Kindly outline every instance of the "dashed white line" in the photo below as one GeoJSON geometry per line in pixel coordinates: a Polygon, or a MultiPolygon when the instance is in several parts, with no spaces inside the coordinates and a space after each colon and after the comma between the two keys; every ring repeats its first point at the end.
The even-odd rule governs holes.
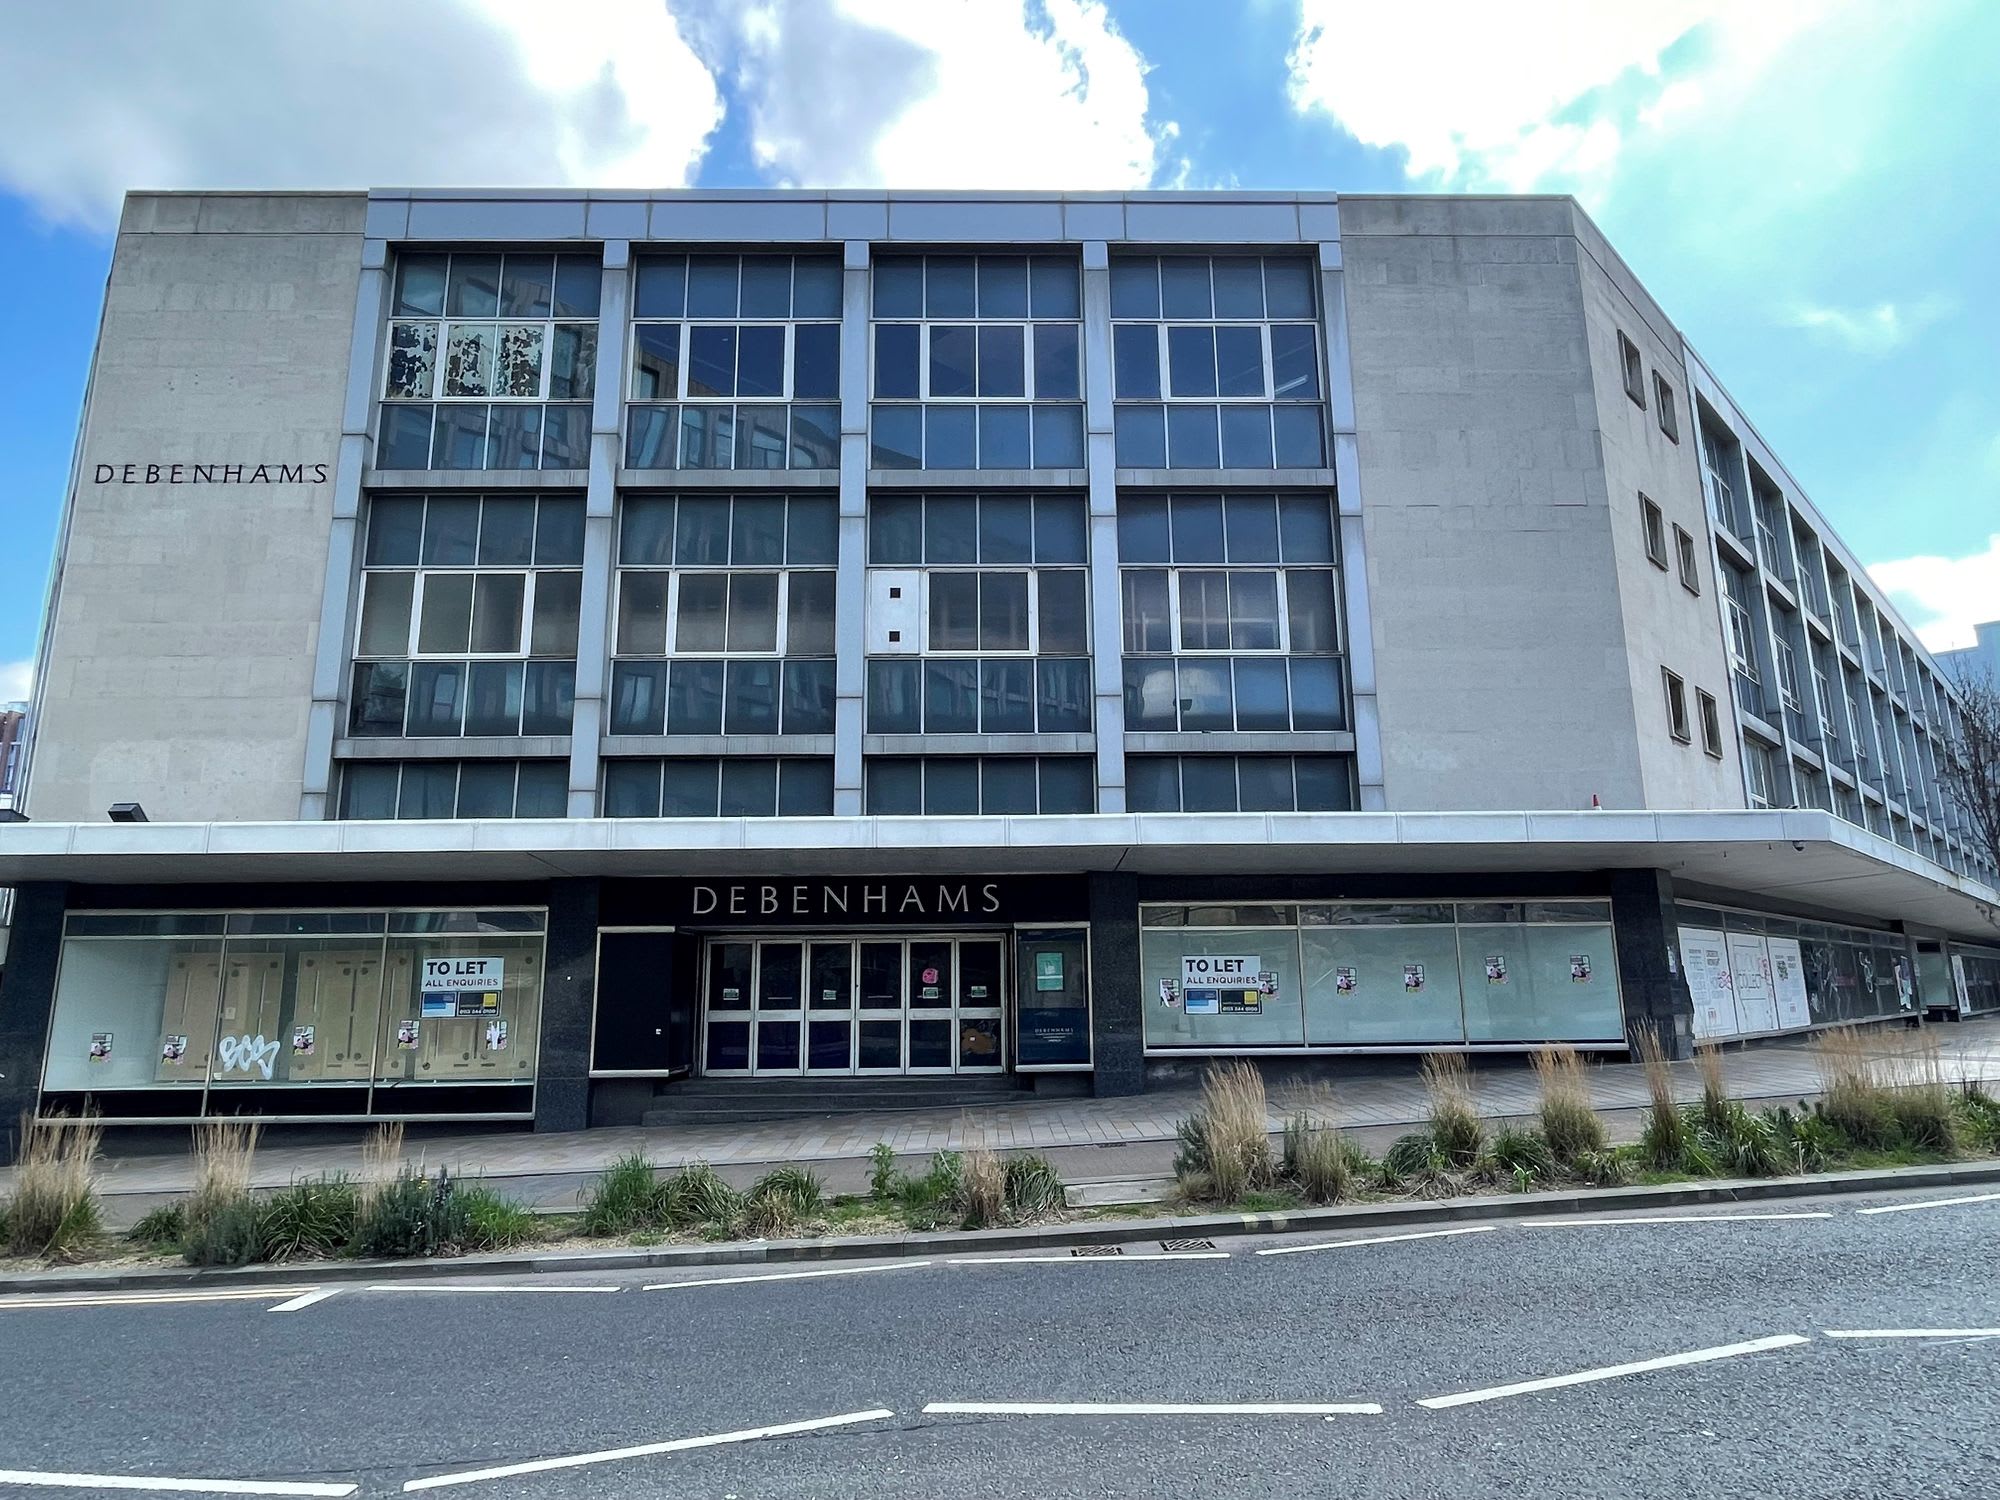
{"type": "Polygon", "coordinates": [[[1796,1212],[1743,1213],[1735,1214],[1640,1215],[1613,1217],[1575,1217],[1520,1220],[1518,1226],[1530,1228],[1577,1227],[1620,1227],[1625,1225],[1816,1220],[1832,1219],[1835,1215],[1826,1211],[1796,1212]]]}
{"type": "Polygon", "coordinates": [[[1859,1215],[1875,1215],[1996,1201],[2000,1201],[2000,1192],[1878,1206],[1857,1209],[1859,1215]]]}
{"type": "Polygon", "coordinates": [[[735,1285],[763,1282],[855,1275],[877,1272],[913,1269],[929,1266],[934,1263],[927,1259],[889,1264],[852,1267],[844,1267],[711,1278],[647,1285],[642,1288],[646,1291],[676,1290],[684,1288],[735,1285]]]}
{"type": "Polygon", "coordinates": [[[946,1258],[946,1265],[1006,1265],[1035,1263],[1088,1264],[1104,1264],[1173,1261],[1198,1261],[1229,1259],[1229,1252],[1206,1251],[1202,1252],[1150,1252],[1109,1256],[1093,1256],[1073,1257],[1069,1255],[1032,1254],[961,1257],[946,1258]]]}
{"type": "Polygon", "coordinates": [[[883,1420],[895,1416],[890,1409],[875,1409],[807,1420],[596,1452],[433,1476],[404,1483],[405,1493],[459,1484],[477,1482],[689,1450],[755,1441],[768,1438],[883,1420]]]}
{"type": "Polygon", "coordinates": [[[48,1488],[106,1489],[207,1494],[310,1497],[344,1497],[354,1495],[359,1487],[353,1483],[325,1483],[197,1479],[101,1474],[0,1470],[0,1484],[27,1485],[48,1488]]]}
{"type": "Polygon", "coordinates": [[[1399,1234],[1341,1241],[1277,1247],[1255,1250],[1255,1254],[1261,1256],[1284,1255],[1362,1246],[1385,1244],[1493,1232],[1496,1225],[1476,1226],[1399,1234]]]}
{"type": "Polygon", "coordinates": [[[1056,1416],[1171,1416],[1380,1415],[1384,1409],[1377,1403],[1132,1403],[1110,1402],[933,1402],[922,1408],[925,1414],[1056,1416]]]}
{"type": "Polygon", "coordinates": [[[1786,1334],[1573,1373],[1418,1400],[1417,1405],[1431,1409],[1444,1409],[1648,1372],[1708,1362],[1810,1343],[1805,1336],[1786,1334]]]}
{"type": "Polygon", "coordinates": [[[1880,1329],[1858,1330],[1823,1330],[1823,1336],[1832,1339],[1973,1339],[2000,1338],[2000,1328],[1961,1329],[1880,1329]]]}
{"type": "Polygon", "coordinates": [[[434,1285],[411,1283],[368,1285],[362,1289],[371,1292],[447,1293],[462,1294],[499,1293],[578,1293],[597,1294],[614,1293],[622,1290],[617,1286],[581,1285],[566,1284],[552,1285],[434,1285]]]}
{"type": "Polygon", "coordinates": [[[96,1307],[162,1305],[245,1300],[261,1301],[298,1295],[315,1290],[309,1286],[279,1286],[250,1289],[148,1293],[138,1292],[128,1293],[27,1295],[0,1298],[0,1309],[96,1307]]]}
{"type": "Polygon", "coordinates": [[[267,1310],[276,1313],[287,1313],[299,1311],[338,1295],[343,1288],[334,1287],[315,1290],[282,1302],[267,1310]]]}

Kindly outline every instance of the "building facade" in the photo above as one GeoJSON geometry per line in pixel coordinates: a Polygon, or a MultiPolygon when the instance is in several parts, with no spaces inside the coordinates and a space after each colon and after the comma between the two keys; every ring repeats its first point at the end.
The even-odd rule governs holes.
{"type": "Polygon", "coordinates": [[[0,878],[18,886],[0,1019],[0,1102],[159,1121],[200,1116],[501,1118],[561,1129],[670,1113],[693,1077],[838,1094],[851,1078],[934,1074],[944,1096],[1021,1087],[1130,1091],[1192,1057],[1627,1045],[1644,1028],[1670,1044],[2000,1004],[1995,875],[1942,786],[1955,691],[1659,307],[1571,200],[1240,194],[521,193],[134,195],[122,221],[50,594],[20,822],[0,827],[0,878]]]}
{"type": "MultiPolygon", "coordinates": [[[[21,780],[20,771],[25,749],[27,706],[25,702],[0,704],[0,799],[12,799],[21,780]]],[[[11,806],[10,801],[0,801],[0,807],[11,806]]]]}
{"type": "Polygon", "coordinates": [[[1961,687],[2000,685],[2000,620],[1979,623],[1975,628],[1975,642],[1972,646],[1936,652],[1936,660],[1941,669],[1961,687]]]}

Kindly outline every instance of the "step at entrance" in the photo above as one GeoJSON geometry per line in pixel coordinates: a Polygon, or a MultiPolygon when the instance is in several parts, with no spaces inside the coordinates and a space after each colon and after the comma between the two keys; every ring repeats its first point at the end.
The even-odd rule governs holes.
{"type": "Polygon", "coordinates": [[[668,1085],[641,1119],[645,1126],[681,1126],[793,1119],[852,1113],[918,1111],[957,1107],[971,1108],[1020,1101],[1032,1092],[1025,1081],[1015,1076],[956,1077],[817,1078],[784,1079],[696,1078],[668,1085]]]}

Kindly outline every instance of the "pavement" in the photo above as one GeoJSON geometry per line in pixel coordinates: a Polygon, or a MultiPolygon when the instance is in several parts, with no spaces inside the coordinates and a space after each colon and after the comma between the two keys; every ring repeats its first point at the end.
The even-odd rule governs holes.
{"type": "MultiPolygon", "coordinates": [[[[977,1139],[1000,1151],[1043,1151],[1068,1183],[1151,1176],[1170,1172],[1177,1126],[1196,1102],[1198,1076],[1127,1097],[1038,1099],[982,1107],[832,1114],[808,1119],[707,1126],[605,1128],[572,1133],[411,1134],[405,1156],[483,1181],[535,1207],[573,1208],[593,1177],[615,1158],[638,1151],[662,1167],[707,1161],[740,1187],[775,1164],[811,1164],[834,1193],[858,1192],[867,1186],[870,1148],[886,1141],[906,1166],[977,1139]]],[[[1415,1058],[1364,1058],[1330,1084],[1272,1082],[1267,1126],[1274,1132],[1299,1107],[1348,1128],[1372,1152],[1423,1121],[1427,1105],[1415,1058]]],[[[188,1189],[192,1168],[184,1147],[132,1151],[115,1131],[109,1134],[99,1184],[110,1226],[125,1227],[154,1205],[188,1189]]],[[[1754,1044],[1722,1054],[1729,1089],[1745,1101],[1797,1100],[1817,1094],[1821,1082],[1809,1037],[1754,1044]]],[[[359,1173],[365,1131],[321,1126],[312,1134],[272,1132],[258,1150],[252,1182],[265,1189],[332,1172],[359,1173]]],[[[1912,1031],[1880,1030],[1885,1045],[1936,1045],[1944,1078],[2000,1081],[2000,1016],[1912,1031]]],[[[1471,1084],[1480,1113],[1494,1120],[1526,1117],[1537,1108],[1537,1086],[1525,1056],[1476,1059],[1471,1084]]],[[[1635,1139],[1649,1096],[1637,1063],[1602,1063],[1588,1068],[1592,1095],[1616,1139],[1635,1139]]],[[[1690,1061],[1674,1065],[1677,1091],[1686,1100],[1700,1096],[1700,1076],[1690,1061]]],[[[11,1170],[0,1170],[0,1198],[10,1190],[11,1170]]]]}
{"type": "Polygon", "coordinates": [[[297,1285],[206,1294],[0,1299],[0,1495],[57,1497],[84,1489],[373,1497],[429,1493],[545,1500],[706,1496],[724,1500],[1155,1497],[1660,1496],[1805,1500],[1990,1495],[2000,1468],[2000,1295],[1991,1276],[2000,1191],[1928,1189],[1686,1213],[1605,1213],[1419,1229],[1129,1246],[1122,1255],[958,1254],[892,1262],[362,1286],[297,1285]]]}

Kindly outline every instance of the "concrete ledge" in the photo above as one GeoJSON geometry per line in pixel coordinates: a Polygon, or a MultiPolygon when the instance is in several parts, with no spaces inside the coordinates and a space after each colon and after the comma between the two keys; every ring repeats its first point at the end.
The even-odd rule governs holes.
{"type": "Polygon", "coordinates": [[[35,1272],[0,1277],[0,1294],[110,1292],[158,1289],[215,1290],[246,1286],[396,1280],[418,1281],[471,1276],[599,1272],[867,1259],[924,1258],[955,1253],[1068,1248],[1178,1238],[1392,1227],[1589,1212],[1671,1208],[1848,1193],[1892,1191],[2000,1182],[2000,1160],[1817,1174],[1768,1179],[1722,1179],[1696,1183],[1366,1204],[1249,1215],[1220,1214],[1048,1225],[1009,1229],[721,1243],[714,1245],[492,1255],[426,1260],[300,1261],[227,1269],[201,1268],[35,1272]]]}

